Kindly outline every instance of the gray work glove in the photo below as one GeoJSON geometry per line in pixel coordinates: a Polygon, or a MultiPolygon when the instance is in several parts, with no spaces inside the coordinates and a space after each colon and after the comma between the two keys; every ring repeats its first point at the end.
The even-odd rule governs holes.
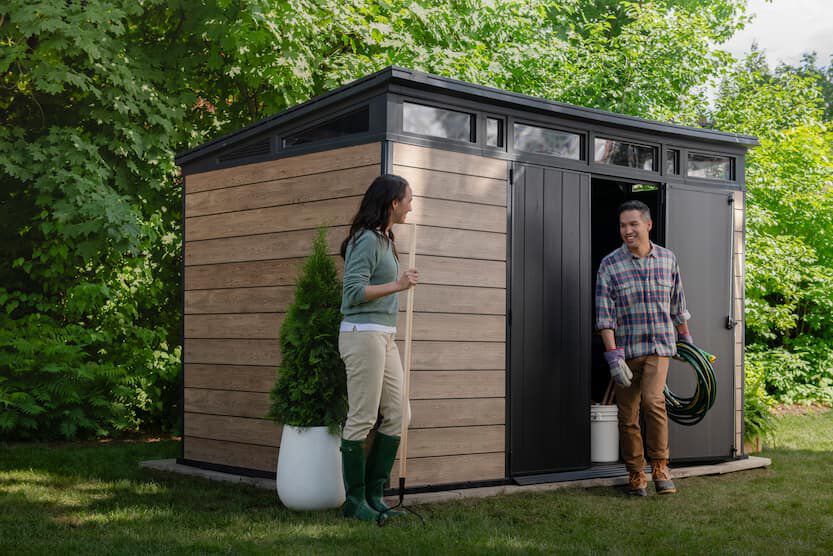
{"type": "Polygon", "coordinates": [[[682,334],[678,333],[678,340],[682,342],[685,342],[689,344],[694,345],[693,339],[691,335],[689,334],[682,334]]]}
{"type": "Polygon", "coordinates": [[[633,376],[632,372],[625,362],[624,352],[624,348],[615,348],[604,353],[605,359],[609,366],[611,376],[617,385],[625,388],[630,387],[633,376]]]}

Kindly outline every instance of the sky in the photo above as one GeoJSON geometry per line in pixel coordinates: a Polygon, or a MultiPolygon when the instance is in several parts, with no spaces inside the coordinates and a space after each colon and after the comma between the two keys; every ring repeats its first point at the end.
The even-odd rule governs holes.
{"type": "Polygon", "coordinates": [[[750,50],[753,41],[757,41],[760,48],[766,51],[768,63],[773,67],[779,63],[796,64],[804,52],[817,51],[819,65],[828,65],[833,51],[833,0],[772,0],[768,2],[761,0],[748,0],[748,13],[756,15],[753,21],[720,48],[732,53],[736,58],[740,58],[750,50]]]}

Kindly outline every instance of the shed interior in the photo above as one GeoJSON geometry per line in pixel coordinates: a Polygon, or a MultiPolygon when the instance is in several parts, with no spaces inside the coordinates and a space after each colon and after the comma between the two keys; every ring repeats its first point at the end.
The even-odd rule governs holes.
{"type": "MultiPolygon", "coordinates": [[[[593,283],[590,290],[595,292],[595,278],[602,259],[622,244],[619,232],[617,210],[622,203],[631,200],[638,200],[643,202],[650,208],[653,224],[650,234],[650,240],[660,245],[666,245],[663,231],[665,216],[662,201],[662,184],[611,179],[604,177],[591,177],[591,231],[592,271],[593,283]]],[[[599,334],[594,329],[591,344],[591,403],[601,403],[606,391],[610,377],[607,365],[603,357],[604,347],[599,334]]]]}

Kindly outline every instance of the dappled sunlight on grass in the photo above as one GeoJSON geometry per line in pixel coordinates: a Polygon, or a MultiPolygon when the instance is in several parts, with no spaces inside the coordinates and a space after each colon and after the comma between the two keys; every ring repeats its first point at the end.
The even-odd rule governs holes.
{"type": "Polygon", "coordinates": [[[568,489],[419,506],[428,524],[423,528],[416,518],[395,520],[384,527],[343,519],[337,510],[293,513],[279,504],[274,492],[248,486],[214,482],[138,468],[139,461],[174,457],[180,446],[172,441],[148,444],[114,442],[95,446],[51,448],[22,446],[0,452],[0,553],[294,553],[368,554],[396,552],[425,554],[684,553],[833,553],[833,493],[827,488],[833,461],[833,411],[822,414],[785,417],[774,447],[768,447],[764,455],[773,459],[772,467],[718,476],[695,477],[678,481],[678,495],[634,500],[615,488],[568,489]]]}

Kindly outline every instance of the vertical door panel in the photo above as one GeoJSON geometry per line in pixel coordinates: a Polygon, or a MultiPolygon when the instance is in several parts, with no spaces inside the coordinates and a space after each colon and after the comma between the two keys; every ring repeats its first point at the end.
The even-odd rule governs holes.
{"type": "Polygon", "coordinates": [[[516,475],[577,469],[589,466],[589,342],[591,333],[590,224],[590,181],[587,175],[535,166],[515,165],[513,184],[510,353],[510,473],[516,475]]]}
{"type": "MultiPolygon", "coordinates": [[[[701,422],[693,426],[684,426],[671,422],[669,431],[671,460],[722,459],[733,457],[734,429],[734,370],[733,330],[727,328],[727,318],[730,313],[730,295],[729,282],[731,274],[732,206],[728,201],[731,195],[729,191],[669,184],[667,190],[666,238],[668,247],[678,256],[688,309],[692,317],[689,324],[694,339],[698,346],[718,357],[714,365],[717,381],[717,393],[715,404],[701,422]]],[[[695,381],[693,369],[684,363],[672,360],[669,372],[668,385],[678,395],[689,396],[694,391],[695,381]]]]}

